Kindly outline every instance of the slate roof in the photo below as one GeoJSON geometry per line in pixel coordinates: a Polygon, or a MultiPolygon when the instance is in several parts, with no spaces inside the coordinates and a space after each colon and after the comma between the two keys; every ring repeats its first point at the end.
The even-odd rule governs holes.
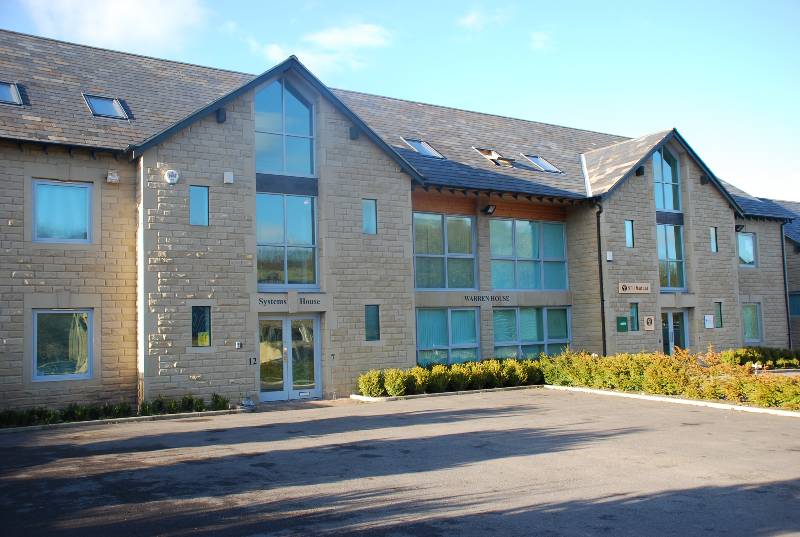
{"type": "Polygon", "coordinates": [[[780,219],[792,219],[797,217],[794,212],[785,208],[775,201],[765,198],[758,198],[747,193],[730,183],[723,181],[723,185],[739,205],[747,216],[780,219]]]}
{"type": "Polygon", "coordinates": [[[786,225],[784,229],[785,235],[799,245],[800,245],[800,202],[780,200],[768,200],[772,203],[794,214],[794,220],[786,225]]]}
{"type": "Polygon", "coordinates": [[[156,133],[201,107],[252,79],[253,75],[158,59],[58,41],[4,30],[0,30],[0,80],[19,83],[25,95],[24,106],[0,105],[0,138],[35,141],[121,150],[156,133]],[[130,121],[93,117],[84,101],[82,92],[122,99],[134,117],[130,121]]]}

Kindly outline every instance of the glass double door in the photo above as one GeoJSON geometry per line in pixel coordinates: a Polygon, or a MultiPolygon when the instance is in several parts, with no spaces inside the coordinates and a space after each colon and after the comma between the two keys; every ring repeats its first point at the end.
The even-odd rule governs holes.
{"type": "Polygon", "coordinates": [[[663,310],[661,314],[663,353],[671,356],[674,352],[675,348],[686,349],[688,345],[687,320],[687,312],[684,310],[663,310]]]}
{"type": "Polygon", "coordinates": [[[259,318],[260,386],[260,397],[261,401],[317,398],[321,397],[319,346],[319,317],[299,317],[259,318]]]}

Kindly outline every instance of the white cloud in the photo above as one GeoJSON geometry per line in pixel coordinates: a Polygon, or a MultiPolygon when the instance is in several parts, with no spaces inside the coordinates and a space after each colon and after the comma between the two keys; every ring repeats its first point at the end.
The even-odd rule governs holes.
{"type": "Polygon", "coordinates": [[[97,46],[140,52],[157,53],[166,49],[175,49],[181,47],[190,30],[202,24],[206,17],[206,10],[200,0],[137,0],[133,2],[122,0],[22,0],[21,5],[30,17],[38,33],[51,37],[97,46]]]}
{"type": "Polygon", "coordinates": [[[330,27],[301,37],[301,41],[306,44],[293,49],[278,43],[262,43],[252,37],[246,39],[251,51],[263,57],[272,64],[285,60],[290,54],[295,54],[304,65],[317,74],[341,71],[345,69],[358,70],[366,66],[362,53],[367,49],[379,48],[389,45],[390,33],[382,27],[371,24],[356,24],[342,27],[330,27]]]}
{"type": "Polygon", "coordinates": [[[477,29],[482,28],[483,24],[482,14],[476,10],[474,10],[467,13],[461,17],[457,20],[457,24],[465,28],[472,29],[477,29]]]}
{"type": "Polygon", "coordinates": [[[506,8],[498,8],[492,11],[488,11],[480,9],[473,9],[463,15],[456,20],[457,25],[470,30],[481,30],[486,26],[494,26],[501,25],[507,21],[509,17],[509,10],[506,8]]]}
{"type": "Polygon", "coordinates": [[[550,46],[551,37],[549,33],[537,31],[531,33],[530,38],[530,47],[534,50],[544,50],[550,46]]]}

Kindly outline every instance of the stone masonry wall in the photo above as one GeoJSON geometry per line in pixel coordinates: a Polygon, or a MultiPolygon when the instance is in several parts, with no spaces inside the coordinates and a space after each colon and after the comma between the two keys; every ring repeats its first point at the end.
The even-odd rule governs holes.
{"type": "Polygon", "coordinates": [[[572,296],[572,349],[585,351],[602,354],[602,328],[600,306],[600,287],[597,260],[596,211],[593,206],[586,205],[573,208],[567,214],[566,224],[569,286],[572,296]]]}
{"type": "MultiPolygon", "coordinates": [[[[791,293],[800,293],[800,253],[796,244],[785,238],[786,265],[787,269],[788,291],[791,293]]],[[[791,332],[793,348],[800,348],[800,316],[793,316],[791,319],[791,332]]]]}
{"type": "Polygon", "coordinates": [[[76,151],[71,155],[65,150],[50,148],[45,152],[41,147],[1,143],[0,148],[0,178],[2,182],[0,244],[0,409],[39,406],[60,407],[70,403],[136,401],[135,250],[135,167],[124,159],[116,160],[107,154],[76,151]],[[91,380],[33,381],[33,308],[93,308],[94,345],[93,374],[91,380]],[[31,242],[33,222],[31,198],[31,182],[33,178],[93,182],[93,238],[91,244],[60,244],[31,242]],[[105,180],[109,169],[118,170],[120,184],[107,184],[105,180]]]}

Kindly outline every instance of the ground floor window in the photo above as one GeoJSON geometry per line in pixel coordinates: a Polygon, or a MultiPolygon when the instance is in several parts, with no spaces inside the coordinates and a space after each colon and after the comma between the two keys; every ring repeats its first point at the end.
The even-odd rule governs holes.
{"type": "Polygon", "coordinates": [[[538,358],[542,353],[549,354],[558,354],[567,348],[570,340],[570,318],[568,308],[545,308],[521,307],[519,308],[494,308],[493,313],[494,341],[494,355],[499,358],[538,358]]]}
{"type": "Polygon", "coordinates": [[[790,315],[794,317],[796,316],[800,316],[800,293],[791,293],[789,296],[790,315]]]}
{"type": "Polygon", "coordinates": [[[92,310],[33,310],[33,337],[34,355],[33,374],[34,380],[62,380],[88,378],[92,375],[92,310]]]}
{"type": "Polygon", "coordinates": [[[478,321],[479,317],[477,308],[422,308],[417,310],[417,361],[419,365],[425,366],[435,364],[450,364],[478,360],[480,356],[479,349],[479,328],[478,321]]]}
{"type": "Polygon", "coordinates": [[[762,336],[760,309],[760,304],[754,303],[742,304],[742,313],[744,337],[744,344],[757,344],[761,342],[762,336]]]}

